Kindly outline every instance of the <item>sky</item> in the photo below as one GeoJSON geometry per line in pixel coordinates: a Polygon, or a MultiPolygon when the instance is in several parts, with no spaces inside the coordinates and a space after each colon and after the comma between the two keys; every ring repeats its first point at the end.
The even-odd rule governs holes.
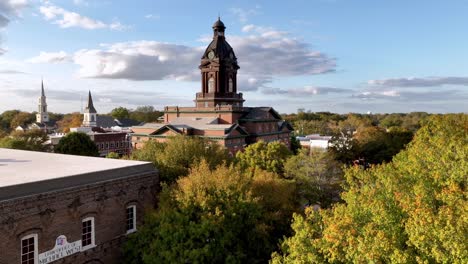
{"type": "Polygon", "coordinates": [[[226,39],[234,49],[240,68],[238,72],[238,91],[244,93],[245,106],[271,106],[281,113],[295,113],[298,109],[344,113],[381,113],[422,111],[434,113],[468,112],[468,0],[391,0],[352,0],[226,1],[92,0],[0,0],[0,113],[11,108],[35,112],[43,78],[49,111],[65,113],[82,111],[89,89],[92,93],[95,107],[100,114],[121,106],[133,109],[142,105],[151,105],[160,110],[167,106],[193,106],[195,93],[200,91],[200,73],[198,67],[204,50],[212,39],[212,26],[219,14],[226,27],[226,39]]]}

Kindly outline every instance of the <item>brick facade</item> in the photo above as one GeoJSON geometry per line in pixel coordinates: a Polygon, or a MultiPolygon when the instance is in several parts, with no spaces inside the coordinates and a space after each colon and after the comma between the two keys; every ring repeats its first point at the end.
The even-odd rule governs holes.
{"type": "Polygon", "coordinates": [[[126,208],[131,205],[136,205],[137,230],[142,220],[145,209],[154,207],[156,203],[155,197],[159,187],[157,172],[153,171],[131,177],[122,178],[54,191],[34,195],[26,197],[0,201],[0,230],[1,234],[0,245],[0,264],[20,263],[21,245],[21,238],[31,234],[37,234],[38,240],[38,252],[42,253],[53,249],[58,236],[63,235],[67,237],[68,242],[76,241],[81,239],[82,226],[82,219],[94,216],[95,240],[96,246],[87,250],[73,254],[54,262],[58,264],[69,263],[83,264],[88,263],[120,263],[121,247],[126,238],[126,208]]]}

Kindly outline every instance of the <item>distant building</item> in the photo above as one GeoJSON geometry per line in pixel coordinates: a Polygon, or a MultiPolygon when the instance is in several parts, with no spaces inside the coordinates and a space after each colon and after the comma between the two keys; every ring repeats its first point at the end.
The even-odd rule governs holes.
{"type": "Polygon", "coordinates": [[[49,116],[47,106],[46,98],[45,94],[43,80],[41,83],[41,94],[38,100],[38,111],[36,115],[36,122],[34,122],[25,126],[19,126],[14,129],[17,131],[25,131],[33,129],[39,129],[45,131],[46,133],[50,133],[56,130],[56,122],[49,119],[49,116]]]}
{"type": "Polygon", "coordinates": [[[0,229],[2,233],[0,241],[0,264],[23,263],[45,264],[50,263],[121,263],[121,245],[129,233],[138,232],[144,211],[155,206],[159,183],[158,174],[151,163],[134,161],[108,159],[7,149],[0,149],[0,175],[0,229]]]}
{"type": "Polygon", "coordinates": [[[297,137],[302,147],[309,148],[317,148],[322,149],[324,150],[328,148],[330,140],[331,140],[332,136],[322,136],[318,134],[313,134],[301,137],[297,137]]]}
{"type": "Polygon", "coordinates": [[[195,107],[187,107],[169,106],[165,107],[164,123],[155,123],[132,127],[132,143],[135,148],[141,148],[147,140],[165,141],[168,136],[177,135],[199,136],[213,140],[225,147],[232,153],[242,150],[248,145],[261,140],[268,142],[273,141],[280,141],[290,147],[290,135],[293,130],[290,124],[283,120],[279,114],[271,107],[244,107],[243,93],[238,93],[237,78],[237,71],[239,67],[234,51],[225,38],[225,26],[219,18],[213,25],[213,39],[204,52],[199,68],[201,72],[201,92],[197,93],[195,99],[195,107]]]}
{"type": "Polygon", "coordinates": [[[87,134],[95,143],[98,148],[100,156],[104,157],[111,152],[114,152],[120,155],[129,155],[131,152],[131,145],[129,133],[132,131],[128,128],[132,124],[139,124],[139,122],[130,119],[126,119],[122,122],[109,116],[102,116],[98,115],[93,103],[91,92],[88,93],[88,101],[84,113],[83,123],[81,127],[69,129],[72,132],[82,132],[87,134]]]}

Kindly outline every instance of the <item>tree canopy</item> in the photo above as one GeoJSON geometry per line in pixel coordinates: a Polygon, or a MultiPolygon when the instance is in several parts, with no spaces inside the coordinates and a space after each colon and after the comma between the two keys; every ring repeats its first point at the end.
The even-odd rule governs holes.
{"type": "Polygon", "coordinates": [[[288,157],[292,154],[286,146],[282,143],[276,141],[267,143],[263,141],[259,141],[246,147],[244,151],[236,153],[236,162],[244,169],[248,169],[252,171],[259,169],[264,170],[282,175],[284,171],[284,163],[288,157]]]}
{"type": "Polygon", "coordinates": [[[111,113],[110,113],[113,118],[120,119],[129,118],[130,114],[130,112],[127,108],[121,107],[117,107],[112,110],[111,113]]]}
{"type": "Polygon", "coordinates": [[[342,198],[346,203],[336,205],[331,209],[318,212],[308,209],[305,216],[295,215],[292,227],[296,234],[282,242],[282,252],[274,254],[272,263],[465,263],[468,258],[468,207],[466,190],[468,170],[468,116],[463,114],[454,115],[432,116],[417,133],[407,149],[395,156],[392,162],[365,170],[354,167],[348,169],[345,175],[346,183],[342,198]]]}
{"type": "Polygon", "coordinates": [[[56,147],[55,148],[56,153],[68,154],[86,156],[98,156],[99,154],[98,149],[96,145],[87,134],[80,132],[72,132],[61,138],[56,147]]]}
{"type": "Polygon", "coordinates": [[[195,167],[188,176],[179,179],[173,188],[166,188],[160,198],[160,204],[158,210],[149,214],[145,220],[145,224],[127,243],[124,252],[126,263],[263,263],[267,261],[270,253],[276,246],[276,242],[284,232],[280,228],[286,226],[292,210],[291,202],[294,186],[287,181],[271,173],[258,170],[253,177],[233,167],[220,166],[213,170],[203,161],[200,165],[195,167]]]}
{"type": "Polygon", "coordinates": [[[130,158],[136,160],[152,161],[160,171],[161,181],[172,182],[181,176],[187,175],[190,168],[197,164],[203,159],[207,162],[212,169],[225,162],[229,162],[228,152],[223,147],[216,143],[203,138],[179,135],[170,137],[163,143],[151,140],[146,142],[142,149],[134,150],[130,158]]]}

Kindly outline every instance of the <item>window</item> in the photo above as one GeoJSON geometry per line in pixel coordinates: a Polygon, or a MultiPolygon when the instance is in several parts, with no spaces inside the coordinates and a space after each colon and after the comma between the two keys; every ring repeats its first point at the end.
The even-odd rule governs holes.
{"type": "Polygon", "coordinates": [[[233,83],[232,78],[229,78],[229,84],[228,82],[229,92],[233,92],[233,83]]]}
{"type": "Polygon", "coordinates": [[[91,122],[94,122],[95,120],[95,116],[93,115],[91,115],[91,122]]]}
{"type": "Polygon", "coordinates": [[[213,77],[211,77],[208,82],[208,92],[210,93],[214,93],[215,91],[215,82],[213,77]]]}
{"type": "Polygon", "coordinates": [[[37,234],[32,234],[27,236],[26,236],[21,239],[21,264],[35,264],[37,263],[38,255],[38,238],[37,234]]]}
{"type": "Polygon", "coordinates": [[[82,251],[86,250],[95,246],[94,217],[89,217],[82,220],[82,251]]]}
{"type": "Polygon", "coordinates": [[[136,230],[136,207],[137,206],[133,205],[126,208],[126,226],[127,234],[130,233],[135,232],[136,230]]]}

